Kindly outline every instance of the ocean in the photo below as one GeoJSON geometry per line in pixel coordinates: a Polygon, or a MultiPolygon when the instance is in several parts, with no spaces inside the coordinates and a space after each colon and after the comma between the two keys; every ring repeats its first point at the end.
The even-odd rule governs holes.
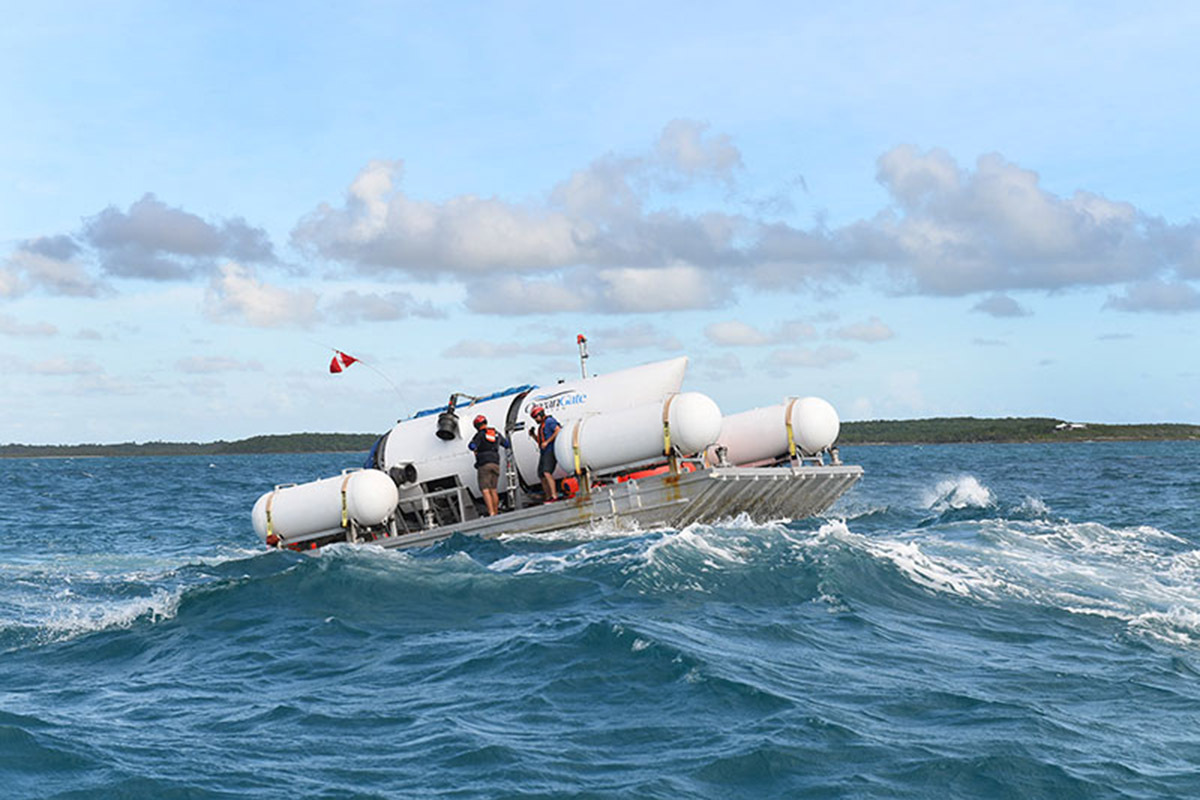
{"type": "Polygon", "coordinates": [[[842,458],[865,468],[865,478],[821,518],[755,524],[744,518],[681,530],[597,528],[487,541],[459,537],[410,553],[339,545],[312,553],[265,551],[250,525],[250,505],[275,483],[323,478],[362,461],[354,454],[4,460],[0,470],[0,796],[11,798],[783,797],[842,798],[1151,798],[1200,796],[1200,442],[843,447],[842,458]]]}

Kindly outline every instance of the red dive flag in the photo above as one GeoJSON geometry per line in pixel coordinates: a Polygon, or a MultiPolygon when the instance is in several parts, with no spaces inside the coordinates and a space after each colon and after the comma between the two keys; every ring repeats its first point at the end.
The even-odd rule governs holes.
{"type": "Polygon", "coordinates": [[[335,355],[331,360],[329,368],[330,373],[339,373],[359,360],[351,356],[340,351],[335,351],[335,355]]]}

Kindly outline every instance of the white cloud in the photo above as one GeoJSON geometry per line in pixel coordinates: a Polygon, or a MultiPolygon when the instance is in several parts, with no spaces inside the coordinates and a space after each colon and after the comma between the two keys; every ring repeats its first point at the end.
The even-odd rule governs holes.
{"type": "Polygon", "coordinates": [[[442,352],[443,356],[449,358],[486,359],[505,358],[526,355],[551,356],[559,356],[571,353],[573,342],[568,342],[564,339],[551,339],[535,341],[500,341],[473,339],[461,340],[442,352]]]}
{"type": "Polygon", "coordinates": [[[1104,307],[1131,312],[1149,312],[1180,313],[1200,310],[1200,292],[1187,283],[1152,280],[1132,284],[1126,287],[1123,295],[1110,296],[1106,302],[1104,307]]]}
{"type": "Polygon", "coordinates": [[[833,334],[838,338],[873,343],[887,340],[894,336],[893,330],[878,318],[873,316],[869,321],[852,324],[838,329],[833,334]]]}
{"type": "Polygon", "coordinates": [[[202,374],[237,371],[263,371],[263,365],[255,360],[243,361],[225,356],[193,356],[177,360],[176,365],[181,372],[192,374],[202,374]]]}
{"type": "Polygon", "coordinates": [[[94,375],[104,372],[103,368],[90,359],[57,357],[32,363],[28,367],[28,371],[35,374],[60,376],[67,375],[94,375]]]}
{"type": "MultiPolygon", "coordinates": [[[[807,228],[772,217],[760,204],[739,201],[742,155],[729,136],[711,132],[705,123],[674,119],[642,153],[603,155],[523,202],[466,193],[440,201],[421,200],[404,191],[402,161],[373,160],[352,180],[341,203],[319,205],[293,228],[291,240],[305,252],[367,273],[464,282],[468,310],[513,315],[577,311],[643,313],[723,307],[744,290],[830,293],[845,284],[885,280],[887,290],[930,295],[988,294],[972,309],[998,317],[1028,314],[1005,291],[1133,284],[1126,294],[1109,301],[1112,308],[1166,311],[1188,309],[1190,287],[1180,282],[1200,275],[1200,221],[1175,226],[1124,203],[1082,189],[1064,197],[1043,189],[1038,174],[991,153],[964,167],[943,150],[898,146],[879,156],[876,176],[890,197],[885,208],[838,228],[819,220],[807,228]],[[1173,299],[1149,297],[1156,283],[1184,287],[1173,299]],[[722,189],[723,200],[714,201],[711,188],[722,189]]],[[[0,267],[0,296],[14,297],[37,286],[57,294],[94,295],[105,289],[89,272],[89,257],[112,276],[166,280],[213,273],[223,259],[242,264],[277,262],[267,233],[237,217],[207,220],[147,194],[124,210],[110,206],[87,220],[78,235],[49,237],[22,244],[0,267]]],[[[316,314],[304,293],[234,284],[237,278],[222,271],[214,281],[209,312],[223,318],[245,317],[260,325],[307,324],[316,314]]],[[[402,292],[346,293],[325,307],[341,319],[391,320],[442,313],[402,292]]],[[[884,336],[881,324],[837,335],[884,336]]]]}
{"type": "Polygon", "coordinates": [[[362,293],[352,290],[345,292],[338,298],[327,303],[325,307],[331,315],[344,322],[367,321],[395,321],[411,317],[442,318],[446,316],[445,312],[436,308],[427,301],[418,301],[410,293],[398,291],[378,293],[362,293]]]}
{"type": "Polygon", "coordinates": [[[1011,297],[1001,294],[993,294],[981,300],[974,305],[971,310],[987,314],[999,318],[1031,316],[1030,312],[1011,297]]]}
{"type": "Polygon", "coordinates": [[[296,243],[326,258],[349,262],[368,269],[393,268],[416,274],[439,274],[447,271],[462,275],[497,269],[520,271],[558,266],[578,260],[577,240],[586,235],[565,215],[546,209],[530,209],[491,198],[463,195],[438,204],[411,199],[396,187],[403,170],[401,161],[371,161],[351,184],[342,209],[322,204],[298,224],[292,235],[296,243]]]}
{"type": "Polygon", "coordinates": [[[815,348],[808,348],[804,347],[779,349],[770,354],[768,364],[772,366],[816,368],[823,368],[852,360],[857,357],[853,351],[837,346],[822,346],[815,348]]]}
{"type": "Polygon", "coordinates": [[[715,307],[730,302],[729,294],[721,289],[721,283],[710,275],[694,267],[675,266],[652,269],[607,269],[596,271],[576,269],[545,278],[506,276],[473,281],[467,285],[466,307],[475,312],[508,315],[586,311],[609,313],[645,313],[715,307]]]}
{"type": "Polygon", "coordinates": [[[75,382],[74,391],[81,394],[104,396],[143,396],[146,389],[145,385],[111,377],[103,374],[88,374],[82,376],[75,382]]]}
{"type": "Polygon", "coordinates": [[[683,344],[678,337],[648,322],[643,321],[617,327],[596,329],[594,336],[589,336],[589,343],[599,352],[649,349],[671,351],[683,350],[683,344]]]}
{"type": "Polygon", "coordinates": [[[629,268],[601,270],[596,275],[600,301],[598,305],[601,310],[621,313],[630,312],[652,312],[715,307],[729,303],[729,295],[721,291],[720,284],[712,276],[695,267],[681,266],[640,269],[629,268]]]}
{"type": "Polygon", "coordinates": [[[28,337],[48,337],[57,335],[59,329],[52,324],[44,322],[34,323],[24,323],[8,315],[0,314],[0,335],[28,337]]]}
{"type": "Polygon", "coordinates": [[[40,288],[51,294],[66,296],[87,297],[100,296],[106,288],[89,273],[84,264],[79,260],[80,248],[70,237],[63,236],[37,238],[25,241],[7,258],[4,269],[0,271],[0,296],[11,297],[18,296],[34,288],[40,288]]]}
{"type": "Polygon", "coordinates": [[[232,261],[221,266],[206,291],[204,307],[205,313],[212,321],[237,323],[258,327],[308,326],[318,319],[316,294],[308,290],[288,290],[259,281],[251,270],[232,261]]]}
{"type": "Polygon", "coordinates": [[[710,324],[705,327],[704,332],[709,341],[715,344],[727,346],[756,346],[771,343],[771,338],[756,328],[738,320],[730,320],[710,324]]]}
{"type": "Polygon", "coordinates": [[[1200,225],[1172,226],[1139,211],[1133,206],[1081,190],[1064,199],[1041,188],[1037,173],[1019,167],[994,154],[979,157],[974,172],[960,168],[946,152],[937,149],[923,153],[910,146],[900,146],[882,155],[878,163],[878,178],[891,195],[895,206],[869,222],[871,236],[885,243],[886,263],[905,286],[919,293],[952,295],[1026,288],[1052,289],[1084,285],[1101,285],[1148,277],[1164,269],[1194,269],[1200,225]]]}
{"type": "MultiPolygon", "coordinates": [[[[296,244],[322,257],[345,262],[366,271],[393,270],[420,276],[469,276],[500,271],[511,274],[556,272],[584,267],[595,270],[645,270],[726,266],[742,261],[733,241],[740,229],[740,217],[717,211],[688,214],[668,209],[647,211],[646,198],[656,188],[681,188],[703,182],[728,182],[742,160],[727,136],[706,136],[703,124],[676,120],[666,126],[652,155],[639,157],[606,156],[575,172],[551,189],[539,204],[523,204],[465,194],[437,204],[411,198],[398,188],[403,166],[399,161],[372,161],[353,181],[340,208],[324,203],[302,220],[292,232],[296,244]]],[[[637,305],[613,288],[615,307],[637,305]]],[[[708,296],[692,294],[690,299],[710,304],[708,296]]]]}
{"type": "Polygon", "coordinates": [[[14,297],[21,293],[21,282],[16,270],[9,267],[4,268],[0,268],[0,297],[14,297]]]}
{"type": "Polygon", "coordinates": [[[655,148],[656,156],[670,169],[690,176],[706,173],[721,181],[732,182],[734,170],[742,168],[741,154],[728,135],[720,135],[706,139],[704,135],[710,126],[695,121],[675,119],[666,125],[655,148]]]}
{"type": "MultiPolygon", "coordinates": [[[[1038,175],[993,154],[980,157],[972,168],[960,166],[946,151],[899,146],[879,156],[877,178],[891,196],[887,208],[837,229],[819,223],[808,229],[777,221],[723,207],[670,208],[663,194],[706,184],[726,187],[727,205],[742,167],[742,155],[728,136],[712,134],[703,123],[676,119],[666,125],[650,151],[640,155],[607,155],[570,174],[536,202],[522,204],[465,194],[437,204],[408,197],[399,187],[401,162],[372,161],[354,180],[341,207],[321,205],[294,229],[293,240],[314,254],[369,271],[390,270],[415,276],[470,279],[468,308],[491,313],[522,314],[555,309],[621,313],[719,307],[739,286],[807,292],[890,274],[890,288],[926,295],[994,294],[975,309],[998,316],[1018,316],[1024,310],[1001,292],[1017,289],[1055,289],[1146,280],[1166,274],[1200,275],[1200,223],[1172,226],[1131,206],[1082,190],[1063,198],[1042,188],[1038,175]]],[[[858,335],[884,335],[879,326],[858,335]]]]}
{"type": "Polygon", "coordinates": [[[714,344],[726,346],[758,346],[771,344],[780,345],[787,345],[803,339],[810,339],[816,337],[816,329],[809,323],[797,320],[786,321],[777,325],[769,334],[739,320],[731,320],[709,324],[704,330],[705,337],[714,344]]]}
{"type": "Polygon", "coordinates": [[[249,226],[243,219],[236,217],[211,223],[192,213],[166,205],[148,192],[125,212],[111,206],[86,221],[81,238],[95,249],[106,272],[116,276],[160,280],[184,279],[210,271],[221,258],[253,263],[269,263],[275,260],[270,239],[262,229],[249,226]]]}
{"type": "Polygon", "coordinates": [[[583,282],[583,276],[577,281],[573,280],[574,274],[569,272],[567,276],[544,279],[529,279],[516,276],[504,276],[473,281],[467,285],[466,306],[474,312],[508,315],[543,314],[585,310],[594,300],[595,290],[583,282]]]}

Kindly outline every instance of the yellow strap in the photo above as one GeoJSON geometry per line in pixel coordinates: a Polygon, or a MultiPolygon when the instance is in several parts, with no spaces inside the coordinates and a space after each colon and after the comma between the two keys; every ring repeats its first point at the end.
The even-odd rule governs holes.
{"type": "Polygon", "coordinates": [[[575,422],[572,435],[572,445],[574,457],[574,470],[576,475],[581,474],[581,459],[579,441],[583,420],[581,419],[575,422]]]}
{"type": "Polygon", "coordinates": [[[341,509],[342,513],[341,520],[341,527],[346,528],[348,525],[347,488],[349,480],[353,476],[348,473],[344,478],[341,487],[341,509]]]}
{"type": "Polygon", "coordinates": [[[276,491],[273,491],[268,497],[266,505],[267,533],[267,538],[269,538],[273,535],[272,506],[276,491]]]}
{"type": "Polygon", "coordinates": [[[785,424],[787,433],[788,449],[789,456],[793,458],[796,456],[796,447],[791,419],[792,409],[799,398],[792,398],[785,409],[785,424]]]}
{"type": "Polygon", "coordinates": [[[669,419],[670,407],[674,399],[677,395],[672,392],[667,398],[663,406],[662,420],[663,426],[664,450],[664,455],[669,457],[671,454],[670,429],[670,423],[669,419]]]}

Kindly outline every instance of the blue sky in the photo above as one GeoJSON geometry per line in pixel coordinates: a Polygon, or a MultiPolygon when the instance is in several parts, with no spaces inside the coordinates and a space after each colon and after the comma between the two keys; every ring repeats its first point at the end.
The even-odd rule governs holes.
{"type": "Polygon", "coordinates": [[[692,360],[687,384],[732,412],[806,393],[826,397],[845,419],[1042,415],[1094,422],[1200,421],[1200,157],[1199,6],[1190,3],[964,4],[941,3],[493,4],[53,2],[10,8],[0,39],[0,355],[7,365],[0,403],[0,442],[54,443],[217,439],[302,431],[378,431],[455,391],[475,393],[576,375],[575,333],[588,334],[595,372],[687,353],[692,360]],[[326,371],[334,346],[368,362],[335,376],[326,371]]]}

